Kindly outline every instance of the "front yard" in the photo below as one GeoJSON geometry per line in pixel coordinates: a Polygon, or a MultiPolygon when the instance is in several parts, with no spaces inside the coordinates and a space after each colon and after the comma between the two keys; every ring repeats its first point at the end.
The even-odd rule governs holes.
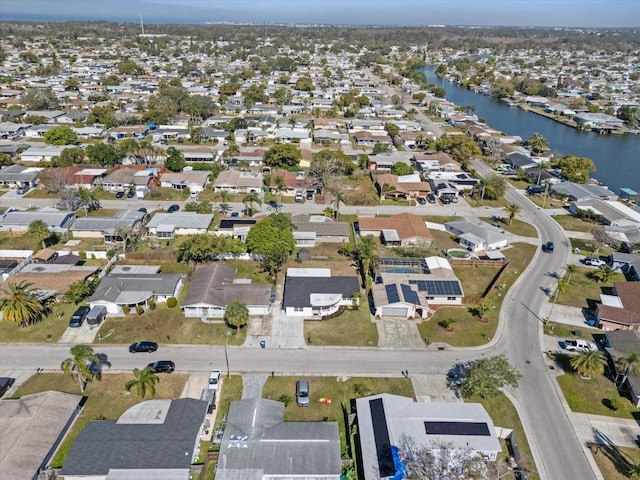
{"type": "MultiPolygon", "coordinates": [[[[88,422],[97,419],[115,420],[129,408],[143,400],[136,395],[135,390],[130,393],[124,388],[125,383],[134,377],[130,374],[113,374],[105,373],[100,381],[95,380],[89,383],[83,395],[88,398],[81,413],[76,420],[51,463],[54,468],[58,468],[62,466],[73,441],[88,422]]],[[[12,398],[19,398],[24,395],[52,390],[81,395],[80,391],[76,380],[59,373],[43,373],[34,375],[18,388],[12,398]]],[[[161,380],[156,386],[156,395],[152,399],[172,399],[179,398],[186,383],[188,375],[175,373],[171,375],[160,375],[161,380]]]]}
{"type": "Polygon", "coordinates": [[[232,334],[229,338],[229,345],[239,346],[244,343],[246,336],[246,328],[236,329],[229,329],[223,321],[211,324],[202,322],[200,318],[186,318],[179,307],[171,309],[163,305],[159,305],[155,310],[147,310],[140,317],[135,313],[130,313],[127,317],[109,318],[102,324],[99,332],[102,339],[99,343],[126,344],[142,340],[146,340],[164,344],[196,344],[223,345],[226,341],[226,331],[231,330],[232,334]]]}
{"type": "Polygon", "coordinates": [[[0,338],[2,342],[11,343],[53,343],[57,342],[68,327],[69,319],[78,306],[74,304],[62,303],[54,306],[51,313],[39,322],[28,327],[24,328],[4,320],[0,322],[0,338]]]}
{"type": "Polygon", "coordinates": [[[348,310],[338,317],[327,320],[308,320],[304,322],[304,336],[307,344],[312,345],[365,346],[377,346],[378,342],[378,334],[376,325],[372,322],[366,303],[366,298],[361,299],[362,304],[359,310],[348,310]]]}
{"type": "MultiPolygon", "coordinates": [[[[577,271],[571,275],[569,282],[564,292],[558,293],[556,303],[569,306],[584,308],[594,309],[596,303],[600,301],[600,294],[610,291],[614,282],[625,282],[624,274],[618,271],[613,274],[609,282],[604,284],[591,277],[591,274],[597,270],[593,268],[578,267],[577,271]]],[[[564,278],[569,278],[567,273],[564,278]]],[[[555,291],[552,296],[555,297],[555,291]]]]}
{"type": "Polygon", "coordinates": [[[632,478],[630,474],[630,468],[634,465],[640,464],[640,448],[620,447],[613,445],[597,445],[591,444],[590,449],[601,473],[606,480],[622,480],[632,478]]]}
{"type": "Polygon", "coordinates": [[[587,232],[589,233],[599,225],[597,223],[589,222],[582,220],[571,215],[567,214],[568,215],[555,215],[552,217],[564,230],[569,231],[587,232]]]}

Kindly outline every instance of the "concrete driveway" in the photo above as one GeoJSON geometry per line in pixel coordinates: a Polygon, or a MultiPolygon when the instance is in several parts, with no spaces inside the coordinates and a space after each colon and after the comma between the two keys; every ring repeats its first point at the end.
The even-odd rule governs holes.
{"type": "Polygon", "coordinates": [[[406,319],[390,320],[381,320],[373,320],[376,325],[379,337],[378,344],[379,347],[398,348],[427,348],[421,338],[415,321],[406,319]]]}
{"type": "Polygon", "coordinates": [[[99,331],[99,326],[92,327],[85,322],[79,327],[74,328],[68,327],[59,340],[58,343],[85,344],[93,344],[99,331]]]}

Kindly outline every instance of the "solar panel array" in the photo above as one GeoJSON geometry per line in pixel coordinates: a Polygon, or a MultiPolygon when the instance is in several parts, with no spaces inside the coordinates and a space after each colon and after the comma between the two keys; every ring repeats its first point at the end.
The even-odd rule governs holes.
{"type": "Polygon", "coordinates": [[[399,302],[400,301],[400,297],[395,284],[391,284],[389,285],[385,285],[385,288],[388,300],[391,303],[399,302]]]}
{"type": "Polygon", "coordinates": [[[462,296],[462,291],[458,281],[448,280],[410,280],[409,283],[417,285],[419,291],[427,292],[429,295],[440,296],[462,296]]]}
{"type": "Polygon", "coordinates": [[[402,290],[402,291],[405,302],[412,303],[418,305],[420,305],[419,297],[415,291],[413,291],[409,285],[402,284],[400,285],[402,290]]]}

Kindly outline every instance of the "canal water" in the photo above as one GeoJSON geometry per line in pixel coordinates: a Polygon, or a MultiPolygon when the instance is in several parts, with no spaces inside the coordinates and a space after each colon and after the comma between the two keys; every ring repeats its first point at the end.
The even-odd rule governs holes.
{"type": "Polygon", "coordinates": [[[509,106],[507,103],[487,95],[475,93],[455,83],[438,78],[434,73],[435,67],[426,67],[424,71],[429,82],[437,84],[446,89],[446,99],[459,106],[475,105],[475,114],[486,121],[488,125],[508,135],[517,135],[526,140],[537,132],[545,137],[555,155],[560,156],[571,154],[589,158],[595,163],[597,170],[591,173],[592,177],[597,179],[616,193],[620,194],[620,188],[625,187],[640,192],[640,135],[629,134],[619,135],[602,135],[592,132],[580,132],[575,129],[539,115],[509,106]]]}

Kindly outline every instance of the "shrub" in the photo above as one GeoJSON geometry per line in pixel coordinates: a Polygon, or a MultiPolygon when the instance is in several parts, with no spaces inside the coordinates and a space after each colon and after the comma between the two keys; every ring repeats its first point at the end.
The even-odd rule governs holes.
{"type": "Polygon", "coordinates": [[[155,310],[157,305],[155,301],[155,300],[151,299],[153,300],[149,300],[148,305],[148,306],[151,310],[155,310]]]}
{"type": "Polygon", "coordinates": [[[286,406],[287,406],[291,403],[292,399],[290,395],[286,394],[283,394],[279,396],[278,401],[284,403],[286,408],[286,406]]]}
{"type": "Polygon", "coordinates": [[[177,302],[176,298],[172,297],[170,297],[167,301],[167,307],[170,308],[174,308],[177,306],[177,302]]]}
{"type": "Polygon", "coordinates": [[[141,316],[144,312],[144,310],[142,306],[140,305],[136,305],[135,310],[137,315],[141,316]]]}
{"type": "Polygon", "coordinates": [[[125,316],[129,314],[130,312],[130,307],[127,305],[122,306],[123,312],[125,316]]]}

